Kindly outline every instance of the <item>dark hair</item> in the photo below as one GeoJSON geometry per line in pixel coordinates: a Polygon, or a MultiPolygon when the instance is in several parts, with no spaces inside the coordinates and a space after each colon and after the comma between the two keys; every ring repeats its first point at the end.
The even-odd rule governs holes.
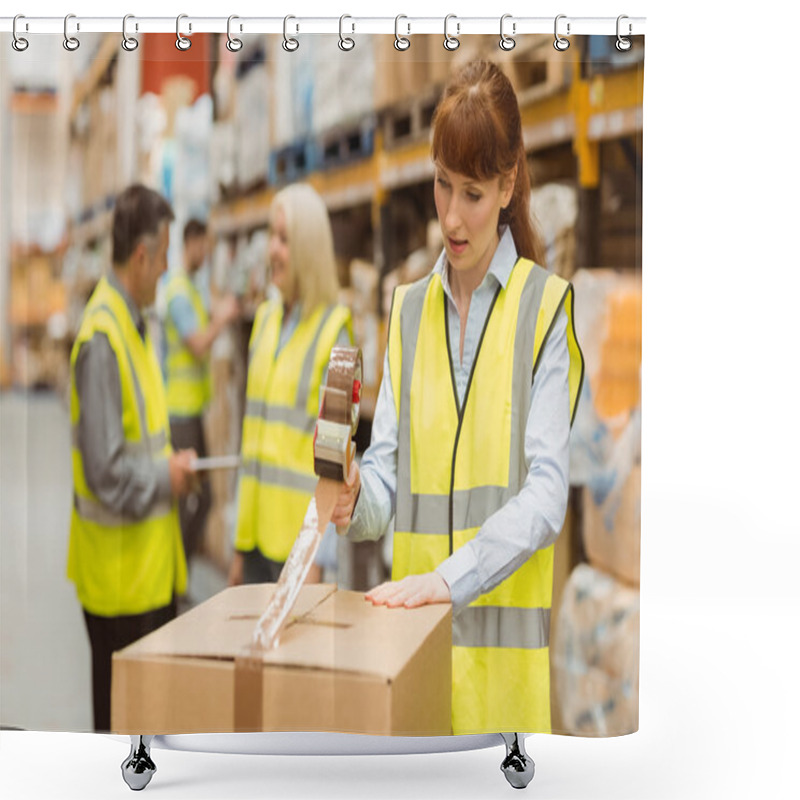
{"type": "Polygon", "coordinates": [[[183,231],[183,240],[185,244],[189,239],[206,235],[207,227],[206,223],[196,218],[191,218],[185,225],[183,231]]]}
{"type": "Polygon", "coordinates": [[[134,184],[121,192],[116,199],[113,213],[112,232],[112,263],[120,266],[126,263],[143,237],[149,235],[156,236],[162,222],[170,222],[175,218],[171,207],[165,198],[157,192],[140,184],[134,184]]]}
{"type": "Polygon", "coordinates": [[[534,227],[530,210],[531,185],[522,133],[519,105],[510,81],[497,65],[489,61],[479,60],[467,64],[456,72],[448,82],[433,117],[432,158],[446,168],[476,180],[486,180],[507,174],[517,165],[515,186],[509,205],[500,212],[499,224],[509,224],[519,254],[543,265],[545,248],[534,227]]]}

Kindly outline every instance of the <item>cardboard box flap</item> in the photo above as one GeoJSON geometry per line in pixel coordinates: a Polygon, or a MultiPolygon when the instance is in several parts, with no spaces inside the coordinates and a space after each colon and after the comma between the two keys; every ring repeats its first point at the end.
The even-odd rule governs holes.
{"type": "MultiPolygon", "coordinates": [[[[131,657],[159,655],[232,659],[242,654],[251,641],[254,629],[275,589],[275,584],[256,584],[229,588],[127,647],[122,652],[131,657]]],[[[290,620],[306,615],[336,590],[336,585],[320,584],[303,588],[290,615],[290,620]]]]}
{"type": "MultiPolygon", "coordinates": [[[[334,585],[310,585],[303,587],[277,647],[261,654],[262,663],[298,668],[368,674],[391,680],[399,675],[407,662],[445,618],[450,626],[450,604],[430,605],[415,609],[391,609],[369,603],[361,592],[337,591],[334,585]]],[[[274,590],[274,584],[265,584],[229,588],[121,651],[126,658],[148,658],[155,655],[232,660],[245,654],[257,622],[274,590]]]]}
{"type": "Polygon", "coordinates": [[[451,606],[447,604],[430,605],[415,609],[391,609],[384,606],[372,606],[360,592],[339,591],[329,596],[304,617],[299,617],[283,633],[278,647],[262,655],[263,663],[377,675],[391,680],[400,673],[415,651],[416,652],[446,616],[449,627],[451,606]]]}

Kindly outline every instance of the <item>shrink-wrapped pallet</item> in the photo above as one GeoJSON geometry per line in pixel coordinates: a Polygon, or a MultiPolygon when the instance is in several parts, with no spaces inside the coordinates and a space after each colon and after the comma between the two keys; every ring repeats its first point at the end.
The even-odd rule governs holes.
{"type": "Polygon", "coordinates": [[[245,186],[266,178],[269,163],[270,139],[270,85],[267,64],[260,64],[251,68],[237,83],[237,94],[235,118],[235,131],[236,178],[239,186],[245,186]]]}
{"type": "Polygon", "coordinates": [[[313,134],[320,135],[338,127],[355,127],[372,112],[375,75],[375,63],[374,50],[370,42],[363,42],[356,36],[356,45],[343,60],[337,45],[339,36],[321,35],[313,53],[313,83],[311,125],[313,134]]]}
{"type": "Polygon", "coordinates": [[[630,733],[638,730],[638,712],[639,592],[588,564],[580,564],[573,571],[563,591],[558,616],[554,623],[551,641],[551,656],[556,697],[560,717],[567,733],[588,736],[610,736],[630,733]]]}

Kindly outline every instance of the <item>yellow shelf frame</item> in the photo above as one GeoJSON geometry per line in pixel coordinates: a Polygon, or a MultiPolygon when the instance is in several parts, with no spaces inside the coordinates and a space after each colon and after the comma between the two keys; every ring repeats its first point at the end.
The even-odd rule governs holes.
{"type": "MultiPolygon", "coordinates": [[[[571,142],[578,161],[578,181],[582,188],[597,187],[600,178],[599,152],[600,142],[633,134],[642,129],[642,108],[643,88],[640,70],[622,70],[585,79],[578,77],[579,63],[572,62],[573,73],[571,83],[562,90],[528,104],[521,109],[523,136],[527,151],[534,152],[553,146],[571,142]]],[[[304,178],[318,190],[331,211],[371,203],[375,216],[391,190],[430,179],[433,174],[427,139],[385,150],[380,130],[377,130],[373,155],[345,166],[311,172],[304,178]]],[[[227,235],[243,230],[268,224],[268,211],[277,188],[271,187],[258,193],[217,206],[210,215],[211,230],[217,235],[227,235]]]]}

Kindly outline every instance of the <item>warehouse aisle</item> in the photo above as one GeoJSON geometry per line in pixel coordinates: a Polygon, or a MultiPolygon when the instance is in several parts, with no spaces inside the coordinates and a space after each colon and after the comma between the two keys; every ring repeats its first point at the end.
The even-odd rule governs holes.
{"type": "MultiPolygon", "coordinates": [[[[65,577],[71,490],[69,423],[68,412],[62,400],[53,393],[1,393],[0,398],[0,676],[0,724],[5,727],[45,730],[91,731],[90,652],[81,610],[73,586],[65,577]]],[[[196,558],[191,571],[189,595],[194,605],[225,588],[225,576],[206,559],[196,558]]]]}
{"type": "Polygon", "coordinates": [[[71,486],[69,422],[67,409],[59,397],[51,393],[0,394],[0,600],[0,722],[4,726],[46,730],[91,730],[89,647],[81,612],[72,584],[65,578],[71,486]]]}

